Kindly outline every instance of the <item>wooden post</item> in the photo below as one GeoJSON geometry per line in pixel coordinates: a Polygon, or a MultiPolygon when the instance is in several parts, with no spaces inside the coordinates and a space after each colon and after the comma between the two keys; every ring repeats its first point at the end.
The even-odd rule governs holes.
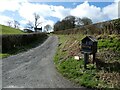
{"type": "Polygon", "coordinates": [[[87,69],[87,65],[86,67],[88,60],[88,53],[84,53],[84,68],[87,69]]]}
{"type": "Polygon", "coordinates": [[[93,65],[95,61],[96,62],[95,56],[96,58],[96,53],[93,53],[93,65]]]}

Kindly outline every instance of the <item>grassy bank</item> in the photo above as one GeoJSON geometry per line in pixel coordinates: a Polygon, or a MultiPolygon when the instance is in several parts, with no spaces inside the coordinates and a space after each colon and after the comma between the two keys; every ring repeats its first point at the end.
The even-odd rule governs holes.
{"type": "Polygon", "coordinates": [[[24,34],[24,32],[19,29],[16,29],[8,26],[2,25],[0,25],[0,34],[24,34]]]}
{"type": "Polygon", "coordinates": [[[80,52],[81,48],[80,47],[81,39],[85,36],[81,35],[77,35],[78,34],[74,35],[58,35],[59,39],[59,43],[58,47],[57,52],[54,58],[54,61],[59,72],[63,74],[63,76],[64,76],[69,79],[83,86],[91,88],[120,88],[120,67],[120,48],[119,50],[120,45],[119,36],[113,35],[107,36],[109,37],[103,36],[96,36],[96,37],[98,40],[98,49],[97,58],[98,62],[94,66],[92,63],[92,58],[90,55],[89,59],[89,63],[87,66],[87,70],[84,69],[83,55],[80,52]],[[80,60],[76,60],[75,61],[74,56],[76,56],[76,55],[80,57],[80,60]]]}

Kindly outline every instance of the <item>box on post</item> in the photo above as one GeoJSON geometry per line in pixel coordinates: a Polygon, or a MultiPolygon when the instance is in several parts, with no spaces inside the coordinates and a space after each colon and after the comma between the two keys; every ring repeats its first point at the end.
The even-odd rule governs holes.
{"type": "Polygon", "coordinates": [[[96,63],[95,56],[97,55],[95,55],[97,51],[97,39],[92,36],[86,36],[86,37],[82,39],[81,50],[82,54],[84,54],[84,67],[86,70],[87,66],[86,67],[88,60],[90,54],[93,54],[93,65],[95,61],[96,63]]]}
{"type": "Polygon", "coordinates": [[[97,52],[97,39],[92,36],[86,36],[86,37],[82,39],[81,49],[82,53],[86,53],[93,54],[97,52]]]}

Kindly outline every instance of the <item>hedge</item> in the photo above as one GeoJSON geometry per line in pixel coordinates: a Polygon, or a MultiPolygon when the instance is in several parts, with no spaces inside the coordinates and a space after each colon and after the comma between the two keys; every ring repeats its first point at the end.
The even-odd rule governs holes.
{"type": "Polygon", "coordinates": [[[81,34],[79,33],[84,34],[92,34],[90,35],[95,34],[120,34],[120,30],[118,29],[117,31],[116,27],[117,26],[115,26],[119,19],[115,19],[113,20],[102,22],[97,23],[83,26],[70,29],[62,30],[55,31],[52,33],[57,34],[81,34]]]}
{"type": "Polygon", "coordinates": [[[18,47],[24,46],[30,44],[31,44],[37,41],[42,41],[48,37],[46,33],[34,33],[30,34],[24,34],[10,35],[1,35],[0,37],[2,37],[2,53],[5,53],[18,47]]]}

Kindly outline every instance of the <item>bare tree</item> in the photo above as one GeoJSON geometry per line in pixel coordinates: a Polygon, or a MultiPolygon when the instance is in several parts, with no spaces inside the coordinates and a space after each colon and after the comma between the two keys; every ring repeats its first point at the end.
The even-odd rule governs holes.
{"type": "Polygon", "coordinates": [[[14,20],[14,28],[19,28],[20,24],[18,21],[14,20]]]}
{"type": "Polygon", "coordinates": [[[12,21],[8,20],[10,21],[7,21],[7,25],[11,27],[12,27],[12,21]]]}
{"type": "Polygon", "coordinates": [[[34,15],[34,22],[28,21],[30,22],[28,22],[26,27],[30,29],[34,29],[35,32],[37,32],[37,29],[38,27],[42,22],[39,21],[40,17],[37,13],[32,14],[34,15]]]}
{"type": "Polygon", "coordinates": [[[34,27],[33,23],[30,21],[29,20],[26,26],[26,28],[33,29],[34,27]]]}
{"type": "MultiPolygon", "coordinates": [[[[40,18],[40,16],[38,14],[34,13],[35,23],[34,28],[36,28],[42,23],[38,21],[40,18]]],[[[35,31],[36,31],[36,30],[35,29],[35,31]]]]}
{"type": "Polygon", "coordinates": [[[44,28],[47,32],[52,29],[51,25],[47,24],[48,25],[44,26],[44,28]]]}

